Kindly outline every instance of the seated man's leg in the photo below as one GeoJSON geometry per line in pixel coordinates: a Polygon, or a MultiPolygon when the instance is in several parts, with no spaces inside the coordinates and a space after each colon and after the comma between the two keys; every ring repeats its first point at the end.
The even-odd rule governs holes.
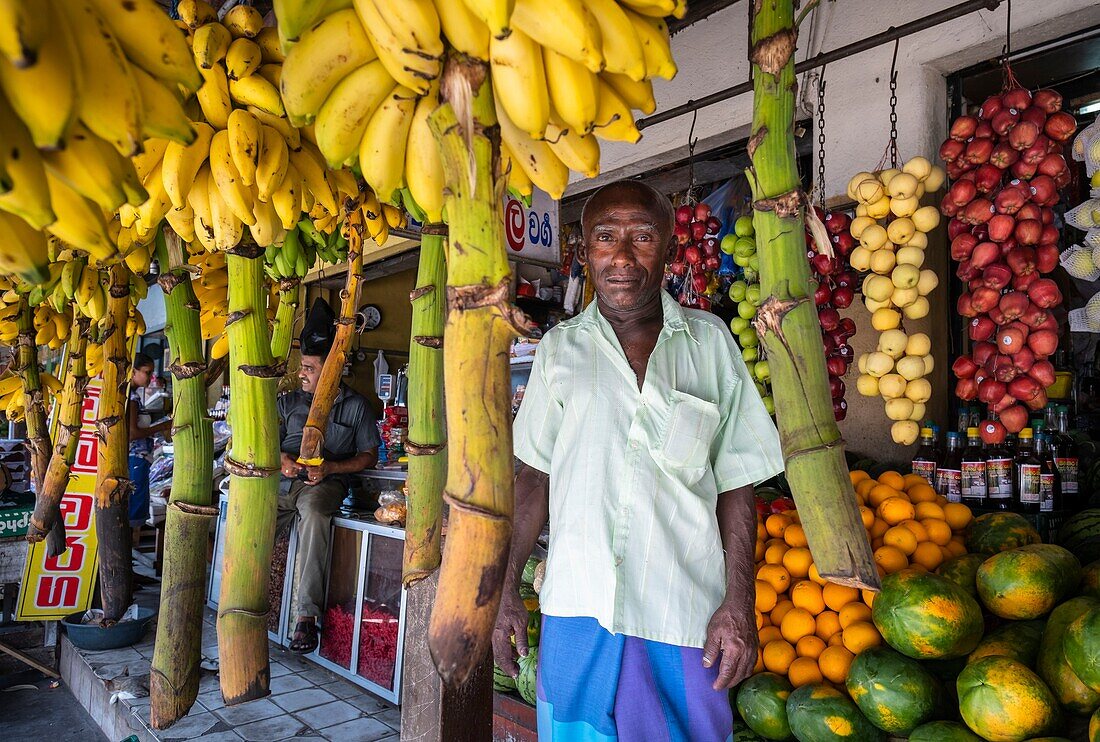
{"type": "Polygon", "coordinates": [[[139,540],[142,527],[149,518],[150,510],[150,484],[149,480],[150,462],[144,455],[132,455],[128,456],[128,473],[133,487],[129,500],[129,522],[132,532],[132,548],[137,549],[139,545],[139,540]]]}
{"type": "Polygon", "coordinates": [[[324,595],[326,570],[330,537],[331,519],[339,510],[340,505],[346,496],[346,489],[340,481],[329,480],[316,485],[303,485],[297,494],[296,505],[299,514],[298,533],[297,562],[299,577],[297,618],[308,617],[319,618],[321,614],[321,605],[324,595]]]}

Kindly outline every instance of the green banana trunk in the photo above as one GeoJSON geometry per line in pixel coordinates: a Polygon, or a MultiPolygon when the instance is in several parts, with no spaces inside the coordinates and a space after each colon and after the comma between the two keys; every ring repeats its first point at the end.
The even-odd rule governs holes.
{"type": "Polygon", "coordinates": [[[751,59],[754,84],[754,113],[748,149],[752,164],[747,174],[755,198],[753,222],[760,248],[761,293],[764,297],[755,322],[770,364],[777,417],[788,477],[818,570],[823,577],[842,584],[878,589],[879,577],[861,520],[844,456],[843,442],[834,418],[806,254],[803,208],[808,208],[797,170],[793,137],[795,105],[794,53],[797,39],[793,0],[751,4],[751,59]]]}
{"type": "Polygon", "coordinates": [[[186,268],[186,254],[177,235],[162,232],[157,236],[156,257],[162,269],[158,282],[164,294],[166,314],[165,330],[172,359],[170,369],[173,376],[173,436],[174,458],[172,486],[164,524],[164,554],[159,617],[150,677],[150,722],[155,729],[165,729],[187,714],[197,698],[200,670],[203,607],[205,596],[207,542],[211,521],[218,515],[218,507],[212,507],[213,432],[206,408],[205,362],[199,318],[200,308],[186,268]]]}
{"type": "Polygon", "coordinates": [[[106,315],[101,326],[104,359],[97,425],[99,441],[97,477],[95,490],[100,588],[105,626],[119,621],[132,602],[131,530],[129,524],[129,499],[133,486],[129,478],[128,461],[129,436],[126,405],[131,359],[127,344],[126,330],[130,303],[130,270],[120,262],[109,269],[110,276],[106,315]]]}
{"type": "Polygon", "coordinates": [[[292,342],[293,332],[297,311],[300,304],[301,290],[301,283],[299,278],[283,278],[278,281],[278,291],[279,301],[276,311],[271,340],[271,352],[275,360],[279,362],[285,362],[289,354],[292,342]]]}
{"type": "Polygon", "coordinates": [[[445,209],[449,225],[449,250],[447,257],[447,316],[444,334],[444,369],[448,449],[448,474],[444,498],[449,502],[449,528],[429,630],[429,648],[443,682],[453,686],[462,685],[486,659],[499,603],[512,529],[514,502],[508,346],[520,332],[522,316],[509,303],[510,272],[504,245],[500,195],[503,191],[499,169],[499,131],[496,125],[487,65],[478,61],[453,57],[447,61],[441,82],[441,105],[428,120],[440,147],[445,177],[445,209]]]}
{"type": "Polygon", "coordinates": [[[218,620],[221,690],[226,705],[233,705],[269,695],[270,680],[267,628],[269,574],[273,548],[277,505],[279,464],[279,433],[275,391],[283,368],[273,360],[267,320],[262,248],[244,243],[228,251],[226,260],[229,280],[229,315],[225,326],[229,337],[230,383],[234,395],[228,418],[233,435],[231,451],[225,457],[225,468],[231,475],[218,620]]]}
{"type": "Polygon", "coordinates": [[[45,402],[41,383],[37,347],[35,343],[34,310],[29,304],[26,297],[22,297],[16,318],[17,335],[17,365],[15,369],[22,380],[24,396],[26,435],[25,445],[29,455],[31,472],[36,492],[41,493],[52,451],[51,441],[47,427],[45,402]]]}

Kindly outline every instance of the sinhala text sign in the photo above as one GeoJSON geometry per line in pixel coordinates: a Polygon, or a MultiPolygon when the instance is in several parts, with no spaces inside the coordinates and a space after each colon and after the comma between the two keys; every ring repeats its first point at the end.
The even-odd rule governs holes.
{"type": "Polygon", "coordinates": [[[534,189],[531,206],[527,207],[519,200],[508,194],[504,196],[504,230],[510,259],[556,265],[560,263],[559,232],[559,204],[543,191],[534,189]]]}

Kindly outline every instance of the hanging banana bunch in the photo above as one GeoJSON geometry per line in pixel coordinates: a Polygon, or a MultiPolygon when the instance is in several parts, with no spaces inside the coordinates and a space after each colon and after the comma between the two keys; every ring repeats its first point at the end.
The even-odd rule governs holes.
{"type": "Polygon", "coordinates": [[[196,139],[178,91],[195,91],[203,83],[181,32],[154,0],[70,0],[0,3],[0,26],[9,31],[0,37],[0,141],[4,141],[0,169],[0,268],[40,282],[49,259],[45,230],[102,263],[115,258],[116,248],[108,224],[119,207],[137,208],[149,198],[131,157],[141,155],[149,136],[186,145],[196,139]]]}

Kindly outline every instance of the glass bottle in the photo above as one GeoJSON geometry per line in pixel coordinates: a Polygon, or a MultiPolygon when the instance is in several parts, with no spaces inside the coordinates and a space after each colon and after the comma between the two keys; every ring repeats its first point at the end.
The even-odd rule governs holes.
{"type": "Polygon", "coordinates": [[[1069,411],[1067,405],[1058,405],[1056,412],[1056,425],[1053,440],[1053,456],[1060,478],[1062,499],[1061,506],[1070,511],[1075,511],[1080,508],[1079,497],[1079,460],[1076,454],[1076,445],[1070,433],[1069,411]]]}
{"type": "Polygon", "coordinates": [[[987,507],[993,510],[1007,510],[1011,509],[1015,486],[1014,468],[1012,456],[1002,443],[991,443],[986,447],[987,507]]]}
{"type": "Polygon", "coordinates": [[[1024,428],[1019,435],[1019,442],[1015,458],[1016,480],[1016,492],[1015,503],[1017,512],[1028,514],[1040,512],[1040,492],[1042,463],[1035,454],[1032,428],[1024,428]]]}
{"type": "Polygon", "coordinates": [[[920,445],[912,461],[912,472],[925,478],[931,486],[935,487],[938,462],[938,457],[935,450],[934,432],[931,427],[923,427],[921,431],[920,445]]]}
{"type": "Polygon", "coordinates": [[[985,454],[978,428],[972,427],[967,429],[967,445],[962,455],[961,462],[961,501],[972,508],[984,508],[988,495],[988,491],[985,454]]]}
{"type": "Polygon", "coordinates": [[[965,435],[970,425],[970,415],[971,411],[969,406],[960,406],[958,414],[956,430],[961,435],[965,435]]]}
{"type": "Polygon", "coordinates": [[[1040,484],[1040,512],[1050,513],[1062,509],[1062,491],[1059,473],[1053,457],[1051,441],[1053,437],[1048,433],[1044,433],[1037,438],[1036,456],[1041,461],[1040,484]]]}
{"type": "Polygon", "coordinates": [[[962,457],[961,440],[959,434],[953,431],[947,434],[947,450],[943,462],[937,469],[935,491],[943,496],[950,502],[961,502],[961,463],[962,457]]]}

